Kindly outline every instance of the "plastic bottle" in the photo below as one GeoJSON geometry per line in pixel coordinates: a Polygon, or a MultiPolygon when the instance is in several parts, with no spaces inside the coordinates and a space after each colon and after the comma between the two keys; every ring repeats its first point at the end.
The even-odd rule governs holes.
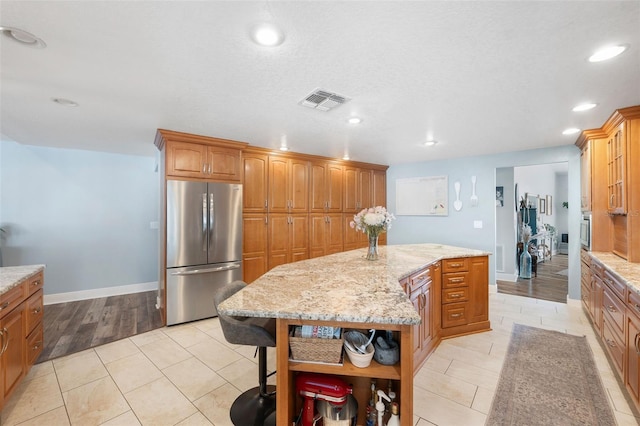
{"type": "Polygon", "coordinates": [[[390,412],[391,410],[391,416],[388,421],[386,426],[400,426],[399,411],[399,407],[398,403],[394,402],[393,402],[389,405],[391,405],[390,412]]]}
{"type": "Polygon", "coordinates": [[[375,426],[376,420],[376,382],[372,380],[371,385],[371,397],[368,404],[366,408],[366,413],[365,426],[375,426]]]}
{"type": "Polygon", "coordinates": [[[383,399],[390,401],[389,397],[386,395],[384,391],[378,389],[377,393],[378,397],[378,401],[376,404],[376,408],[378,415],[378,421],[377,426],[384,426],[383,419],[383,418],[385,411],[385,405],[383,399]]]}

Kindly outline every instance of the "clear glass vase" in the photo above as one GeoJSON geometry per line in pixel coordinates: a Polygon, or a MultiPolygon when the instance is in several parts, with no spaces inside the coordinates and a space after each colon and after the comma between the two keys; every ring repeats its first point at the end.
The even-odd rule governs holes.
{"type": "Polygon", "coordinates": [[[375,233],[368,233],[368,248],[366,256],[367,261],[368,260],[373,261],[378,259],[378,237],[379,235],[375,233]]]}
{"type": "Polygon", "coordinates": [[[532,260],[531,256],[526,248],[520,256],[520,278],[530,279],[532,274],[532,260]]]}

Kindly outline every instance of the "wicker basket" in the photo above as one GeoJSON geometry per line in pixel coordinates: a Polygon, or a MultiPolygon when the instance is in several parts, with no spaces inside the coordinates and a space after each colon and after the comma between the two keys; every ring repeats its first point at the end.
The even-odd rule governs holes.
{"type": "Polygon", "coordinates": [[[341,332],[341,337],[336,339],[295,337],[293,328],[290,333],[289,341],[291,352],[291,359],[297,361],[315,362],[324,363],[338,364],[342,362],[342,349],[344,340],[341,332]]]}

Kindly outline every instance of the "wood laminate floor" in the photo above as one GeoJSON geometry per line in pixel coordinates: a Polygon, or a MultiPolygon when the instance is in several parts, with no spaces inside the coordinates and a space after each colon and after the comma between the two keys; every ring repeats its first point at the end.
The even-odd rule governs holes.
{"type": "Polygon", "coordinates": [[[497,280],[498,293],[508,294],[528,297],[563,303],[566,303],[568,291],[568,276],[565,274],[557,274],[561,271],[566,271],[568,267],[568,255],[557,254],[537,265],[537,277],[533,277],[529,279],[518,278],[518,282],[503,281],[497,280]]]}
{"type": "Polygon", "coordinates": [[[159,311],[155,307],[157,291],[152,291],[49,305],[44,306],[44,344],[43,351],[38,359],[38,363],[115,341],[162,327],[162,323],[159,311]]]}

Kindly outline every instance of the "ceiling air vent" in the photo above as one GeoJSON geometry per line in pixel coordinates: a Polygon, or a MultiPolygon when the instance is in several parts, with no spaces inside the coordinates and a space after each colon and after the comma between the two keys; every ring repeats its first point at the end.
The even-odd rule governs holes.
{"type": "Polygon", "coordinates": [[[328,111],[350,100],[349,98],[321,89],[316,89],[299,102],[300,105],[307,107],[324,111],[328,111]]]}

